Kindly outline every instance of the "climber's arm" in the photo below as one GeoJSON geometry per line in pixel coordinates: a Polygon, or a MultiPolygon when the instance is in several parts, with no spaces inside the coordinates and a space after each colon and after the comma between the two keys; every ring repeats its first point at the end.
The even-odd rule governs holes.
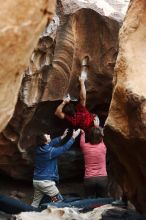
{"type": "Polygon", "coordinates": [[[66,97],[68,98],[65,98],[61,104],[56,108],[55,114],[58,118],[63,119],[65,118],[65,113],[63,112],[63,108],[66,104],[70,102],[70,98],[66,97]]]}
{"type": "Polygon", "coordinates": [[[80,103],[82,106],[86,106],[86,91],[85,84],[85,80],[80,77],[79,79],[80,83],[80,103]]]}

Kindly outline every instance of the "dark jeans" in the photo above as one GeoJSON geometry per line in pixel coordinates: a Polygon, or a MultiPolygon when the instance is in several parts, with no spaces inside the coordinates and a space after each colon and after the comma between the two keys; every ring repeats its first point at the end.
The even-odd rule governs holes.
{"type": "Polygon", "coordinates": [[[25,203],[19,200],[15,199],[12,198],[7,196],[1,195],[0,196],[0,211],[2,211],[9,214],[17,214],[23,211],[38,211],[40,210],[33,207],[32,206],[25,203]]]}
{"type": "Polygon", "coordinates": [[[52,203],[47,204],[49,203],[43,203],[41,206],[41,210],[47,209],[48,204],[49,205],[50,206],[54,206],[58,208],[71,207],[75,207],[83,210],[84,208],[84,211],[89,211],[90,209],[90,212],[93,208],[108,204],[110,204],[114,201],[113,198],[88,198],[84,199],[76,200],[61,202],[52,203]]]}
{"type": "Polygon", "coordinates": [[[107,186],[108,180],[107,176],[100,176],[96,177],[86,178],[84,180],[85,191],[85,195],[88,197],[108,197],[107,186]]]}

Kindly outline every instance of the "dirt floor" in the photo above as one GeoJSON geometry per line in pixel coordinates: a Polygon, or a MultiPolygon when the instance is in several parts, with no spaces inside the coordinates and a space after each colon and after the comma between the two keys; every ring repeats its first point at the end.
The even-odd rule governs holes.
{"type": "MultiPolygon", "coordinates": [[[[33,188],[32,183],[30,183],[22,181],[14,180],[10,178],[4,176],[0,176],[0,194],[1,194],[14,197],[15,198],[17,198],[29,204],[31,204],[33,197],[33,188]]],[[[65,183],[60,182],[59,187],[61,193],[76,193],[80,195],[82,197],[84,194],[83,187],[83,183],[81,182],[76,182],[70,181],[65,183]]]]}

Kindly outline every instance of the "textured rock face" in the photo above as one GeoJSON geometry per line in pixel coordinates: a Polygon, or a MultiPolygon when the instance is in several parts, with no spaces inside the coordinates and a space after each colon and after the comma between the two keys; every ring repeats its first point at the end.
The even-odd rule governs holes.
{"type": "Polygon", "coordinates": [[[38,0],[40,1],[31,0],[27,2],[22,0],[15,0],[13,1],[10,0],[1,2],[0,25],[0,52],[1,56],[0,63],[0,122],[0,131],[2,131],[5,127],[12,116],[18,96],[18,93],[20,88],[23,75],[23,71],[28,65],[29,59],[33,49],[36,44],[39,35],[42,31],[47,22],[47,20],[51,18],[54,12],[55,8],[55,0],[38,0]]]}
{"type": "Polygon", "coordinates": [[[115,69],[114,88],[109,116],[106,122],[105,135],[107,145],[110,151],[111,156],[112,172],[118,182],[127,194],[129,198],[140,212],[146,213],[146,186],[145,188],[146,177],[145,173],[146,163],[145,149],[146,143],[146,81],[145,83],[146,75],[146,64],[145,60],[146,54],[146,46],[145,42],[146,36],[146,31],[145,27],[146,23],[146,17],[145,13],[146,7],[145,1],[133,0],[131,4],[119,35],[120,41],[120,45],[119,52],[115,69]]]}
{"type": "Polygon", "coordinates": [[[95,95],[98,100],[95,103],[95,105],[104,103],[105,99],[104,94],[108,100],[110,100],[108,94],[110,95],[113,68],[115,63],[115,59],[117,54],[117,37],[119,26],[117,22],[104,18],[92,10],[88,9],[82,9],[72,15],[65,15],[62,20],[57,33],[56,42],[53,61],[52,66],[49,71],[47,82],[42,99],[43,101],[52,100],[56,100],[61,99],[65,94],[69,92],[72,97],[78,98],[79,94],[79,88],[78,77],[80,73],[81,69],[81,61],[84,55],[88,55],[90,59],[87,89],[88,93],[88,104],[90,105],[90,109],[94,109],[89,99],[95,95]],[[102,97],[102,102],[100,99],[101,95],[102,97]],[[58,89],[55,89],[57,85],[58,89]],[[104,93],[102,96],[100,93],[104,93]]]}
{"type": "Polygon", "coordinates": [[[80,9],[83,8],[88,8],[92,9],[97,12],[103,16],[106,16],[110,18],[114,19],[118,21],[122,21],[126,13],[129,2],[129,0],[97,0],[71,0],[73,1],[67,0],[62,0],[62,4],[65,12],[67,14],[71,14],[69,13],[75,12],[80,9]]]}
{"type": "MultiPolygon", "coordinates": [[[[61,121],[54,116],[54,110],[64,95],[69,92],[73,97],[78,98],[79,94],[79,87],[78,78],[81,68],[81,61],[83,56],[88,55],[90,58],[90,63],[87,86],[87,104],[90,110],[98,113],[103,122],[107,114],[112,92],[112,76],[118,49],[118,37],[119,25],[116,21],[103,17],[91,9],[82,9],[71,15],[60,14],[60,25],[57,29],[56,38],[54,33],[58,24],[57,16],[54,20],[55,27],[52,25],[52,33],[49,26],[47,29],[44,37],[41,38],[31,58],[31,62],[29,68],[25,73],[23,80],[19,98],[13,117],[8,125],[2,134],[5,138],[4,143],[2,141],[1,146],[7,145],[5,141],[7,141],[11,146],[12,140],[17,152],[23,149],[27,149],[36,145],[35,139],[37,134],[41,132],[49,132],[53,137],[62,134],[64,128],[68,126],[66,123],[61,121]]],[[[83,175],[82,158],[78,147],[74,149],[60,159],[60,173],[62,178],[69,178],[83,175]]],[[[22,168],[29,173],[33,170],[27,168],[28,164],[32,165],[29,152],[28,155],[24,153],[18,153],[22,159],[26,161],[26,167],[22,168]]],[[[16,176],[11,170],[12,176],[19,178],[20,167],[15,168],[16,176]]]]}

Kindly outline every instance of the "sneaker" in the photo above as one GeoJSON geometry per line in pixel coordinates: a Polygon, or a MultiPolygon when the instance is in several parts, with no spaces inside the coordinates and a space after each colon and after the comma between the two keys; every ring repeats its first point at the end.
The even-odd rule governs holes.
{"type": "Polygon", "coordinates": [[[63,200],[63,198],[61,194],[60,193],[54,196],[49,197],[51,198],[51,202],[62,202],[63,200]]]}
{"type": "Polygon", "coordinates": [[[82,61],[82,66],[88,66],[89,58],[88,56],[85,56],[82,61]]]}

